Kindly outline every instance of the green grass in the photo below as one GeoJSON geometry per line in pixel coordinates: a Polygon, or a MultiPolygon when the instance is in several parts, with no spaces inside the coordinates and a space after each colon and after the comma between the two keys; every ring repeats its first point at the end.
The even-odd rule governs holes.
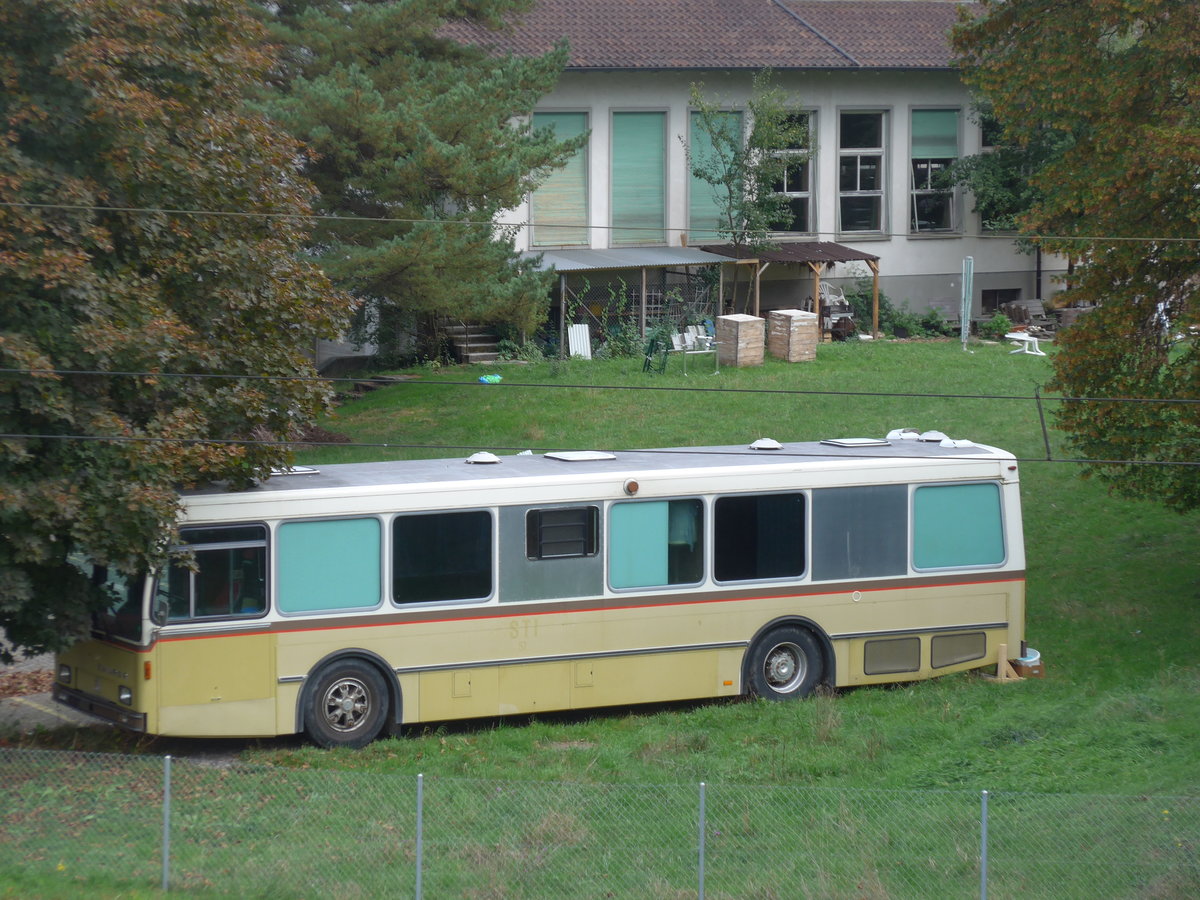
{"type": "MultiPolygon", "coordinates": [[[[182,793],[208,805],[230,829],[211,841],[203,828],[179,838],[181,884],[197,894],[238,888],[240,854],[273,857],[272,839],[297,848],[261,895],[304,896],[296,883],[341,893],[334,855],[362,874],[374,864],[327,837],[366,821],[386,836],[405,832],[415,774],[428,778],[429,803],[449,830],[430,832],[430,896],[689,896],[691,858],[675,859],[662,849],[668,836],[686,847],[699,781],[713,787],[712,896],[960,896],[977,884],[973,838],[980,790],[996,792],[996,895],[1191,897],[1200,883],[1195,855],[1200,803],[1146,801],[1200,794],[1200,515],[1178,516],[1151,502],[1113,499],[1074,462],[1048,462],[1035,391],[1051,374],[1048,360],[1009,353],[1003,344],[881,343],[820,346],[817,361],[699,374],[643,375],[639,359],[411,370],[410,379],[344,403],[323,426],[375,447],[332,446],[305,452],[302,463],[466,453],[427,446],[494,449],[624,448],[882,435],[895,426],[912,426],[1002,446],[1020,456],[1028,565],[1028,639],[1046,660],[1047,678],[1003,685],[969,673],[916,684],[843,690],[794,704],[727,700],[434,724],[356,751],[322,751],[294,739],[254,742],[240,754],[247,763],[271,765],[288,803],[264,802],[261,782],[203,772],[182,793]],[[940,829],[957,835],[952,852],[932,838],[940,829]],[[478,384],[480,373],[502,373],[500,385],[478,384]],[[1105,869],[1104,859],[1131,863],[1128,872],[1105,869]],[[319,831],[297,830],[297,823],[319,819],[319,831]],[[683,818],[666,820],[661,809],[677,807],[683,818]]],[[[103,728],[44,732],[25,745],[175,753],[171,741],[122,741],[103,728]]],[[[24,878],[6,896],[70,896],[68,873],[34,876],[0,865],[0,877],[24,878]]],[[[356,881],[366,893],[408,890],[410,847],[390,861],[400,881],[356,881]]],[[[118,896],[133,883],[102,870],[96,894],[118,896]]],[[[1049,433],[1053,455],[1067,457],[1061,434],[1049,433]]],[[[18,848],[30,836],[18,828],[8,838],[18,848]]]]}
{"type": "MultiPolygon", "coordinates": [[[[1200,633],[1200,515],[1180,516],[1152,503],[1113,498],[1075,462],[1048,462],[1036,393],[1051,373],[1049,359],[1009,354],[1007,345],[881,342],[822,345],[815,362],[788,364],[771,359],[759,367],[683,376],[675,360],[664,376],[644,375],[637,359],[409,371],[413,379],[344,404],[325,426],[361,442],[496,449],[623,448],[748,442],[763,435],[786,441],[842,436],[881,436],[895,426],[914,426],[1004,447],[1020,456],[1028,565],[1028,640],[1046,660],[1048,678],[1001,686],[970,675],[893,688],[859,689],[801,704],[723,703],[445,726],[351,754],[306,749],[256,752],[252,757],[280,763],[521,778],[656,781],[735,780],[744,783],[906,788],[965,786],[998,790],[1195,793],[1200,783],[1200,715],[1195,715],[1200,679],[1195,653],[1200,633]],[[478,384],[484,371],[503,374],[500,385],[478,384]]],[[[315,449],[301,459],[310,462],[446,454],[394,447],[315,449]]],[[[1050,450],[1057,459],[1069,457],[1061,434],[1049,430],[1050,450]]],[[[1051,424],[1054,400],[1041,409],[1051,424]]]]}

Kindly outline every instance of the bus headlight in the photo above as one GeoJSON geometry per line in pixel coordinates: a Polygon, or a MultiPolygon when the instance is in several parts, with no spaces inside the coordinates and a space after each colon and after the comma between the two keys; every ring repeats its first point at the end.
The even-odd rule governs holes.
{"type": "Polygon", "coordinates": [[[120,702],[126,705],[132,705],[133,696],[131,688],[124,686],[120,686],[118,692],[118,698],[120,702]]]}
{"type": "Polygon", "coordinates": [[[60,664],[58,668],[57,677],[59,681],[65,684],[70,684],[72,677],[72,670],[70,666],[66,664],[60,664]]]}

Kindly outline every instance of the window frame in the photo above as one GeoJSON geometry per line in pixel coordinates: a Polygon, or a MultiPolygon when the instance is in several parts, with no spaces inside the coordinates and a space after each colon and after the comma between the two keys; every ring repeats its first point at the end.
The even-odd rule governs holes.
{"type": "Polygon", "coordinates": [[[495,601],[499,585],[498,550],[498,517],[495,509],[491,507],[467,507],[459,508],[417,510],[395,514],[387,523],[387,538],[384,554],[387,562],[385,592],[389,606],[393,609],[409,609],[436,606],[486,604],[495,601]],[[398,568],[396,554],[397,543],[396,530],[398,521],[439,516],[482,514],[487,517],[488,531],[486,546],[489,586],[486,594],[464,597],[404,600],[398,598],[396,589],[398,568]]]}
{"type": "MultiPolygon", "coordinates": [[[[909,539],[910,543],[909,564],[914,573],[999,570],[1005,567],[1012,555],[1008,542],[1006,504],[1002,481],[985,479],[976,481],[961,481],[927,482],[912,484],[910,491],[909,539]],[[917,495],[922,489],[951,488],[967,488],[990,485],[995,491],[997,516],[996,523],[1001,552],[999,559],[993,562],[973,563],[955,563],[947,565],[918,565],[918,517],[917,495]]],[[[956,529],[954,533],[960,533],[965,529],[956,529]]]]}
{"type": "MultiPolygon", "coordinates": [[[[590,243],[590,155],[591,141],[589,136],[588,142],[566,161],[565,166],[551,170],[543,182],[530,193],[530,246],[536,248],[565,247],[588,247],[590,243]],[[539,212],[538,194],[549,187],[549,194],[542,194],[543,203],[555,205],[559,221],[552,214],[539,229],[539,221],[546,210],[539,212]],[[571,214],[579,215],[578,221],[571,221],[571,214]]],[[[568,117],[582,117],[582,129],[559,137],[572,138],[590,131],[590,114],[587,110],[536,110],[530,118],[531,127],[539,129],[539,117],[558,134],[557,122],[568,117]]]]}
{"type": "MultiPolygon", "coordinates": [[[[804,159],[798,164],[803,168],[802,185],[799,189],[793,189],[788,179],[788,170],[793,166],[790,162],[785,169],[781,181],[773,185],[773,193],[788,197],[790,214],[787,224],[794,226],[797,218],[791,203],[795,200],[802,200],[804,204],[804,228],[772,228],[771,234],[812,234],[816,231],[814,223],[814,209],[816,177],[815,170],[816,157],[813,137],[817,115],[817,110],[797,110],[789,115],[794,118],[801,118],[805,120],[806,146],[795,146],[776,151],[772,154],[781,158],[803,155],[804,159]]],[[[781,221],[773,224],[785,224],[781,221]]]]}
{"type": "Polygon", "coordinates": [[[385,558],[387,554],[389,526],[380,515],[368,514],[353,516],[331,516],[309,519],[286,519],[278,522],[275,527],[275,544],[272,563],[276,588],[276,607],[280,615],[295,618],[361,613],[382,608],[385,602],[385,558]],[[378,530],[378,548],[375,562],[376,588],[374,600],[370,603],[354,605],[343,605],[298,609],[285,609],[281,596],[284,592],[285,578],[280,572],[283,554],[284,540],[280,532],[291,526],[317,525],[344,522],[374,522],[378,530]]]}
{"type": "Polygon", "coordinates": [[[610,246],[663,245],[667,243],[668,201],[670,178],[668,167],[668,111],[661,108],[612,109],[609,118],[609,206],[610,246]],[[658,220],[651,224],[648,218],[638,212],[645,209],[649,187],[638,185],[630,174],[627,183],[618,184],[618,158],[625,148],[618,148],[618,121],[632,116],[657,116],[661,124],[661,150],[657,162],[659,206],[653,211],[658,213],[658,220]]]}
{"type": "MultiPolygon", "coordinates": [[[[675,589],[696,587],[705,584],[708,562],[707,531],[711,531],[711,515],[704,495],[653,498],[615,501],[608,505],[606,521],[606,546],[605,577],[610,589],[615,593],[633,592],[660,589],[675,589]],[[618,584],[615,575],[624,573],[614,572],[614,560],[624,548],[624,542],[631,540],[625,533],[625,525],[614,521],[614,515],[620,516],[617,510],[651,506],[662,504],[664,516],[663,534],[667,539],[661,555],[661,562],[666,574],[662,581],[640,581],[618,584]],[[698,530],[693,536],[691,553],[699,555],[699,576],[693,580],[671,581],[670,569],[671,503],[694,504],[698,512],[698,530]]],[[[644,522],[637,527],[644,527],[644,522]]]]}
{"type": "MultiPolygon", "coordinates": [[[[539,507],[527,510],[525,516],[526,538],[526,559],[533,561],[590,558],[596,556],[600,549],[600,508],[598,504],[585,503],[551,507],[539,507]],[[569,528],[580,528],[584,533],[577,539],[569,540],[583,544],[582,552],[550,553],[543,552],[548,542],[545,532],[548,527],[569,528]],[[545,519],[548,515],[569,513],[582,512],[587,519],[577,523],[567,522],[547,525],[545,519]]],[[[566,539],[560,539],[557,543],[566,543],[566,539]]]]}
{"type": "Polygon", "coordinates": [[[959,107],[915,107],[909,110],[909,181],[908,230],[910,235],[940,236],[961,234],[962,224],[960,191],[956,185],[945,188],[935,187],[935,181],[941,173],[947,172],[962,155],[962,113],[959,107]],[[954,156],[916,156],[916,119],[922,113],[948,113],[954,116],[954,156]],[[923,202],[927,204],[932,202],[944,204],[945,225],[922,227],[918,209],[923,202]]]}
{"type": "MultiPolygon", "coordinates": [[[[272,531],[265,521],[221,523],[185,526],[180,529],[181,542],[170,547],[172,554],[183,551],[193,554],[254,549],[261,550],[258,566],[262,581],[262,608],[249,612],[233,613],[231,600],[229,613],[197,614],[197,579],[201,572],[179,564],[174,557],[167,565],[166,571],[158,573],[154,580],[150,612],[155,623],[163,627],[184,626],[221,621],[262,619],[271,611],[272,571],[272,531]],[[186,573],[187,582],[188,614],[181,617],[171,617],[170,593],[164,593],[164,587],[169,583],[172,571],[186,573]],[[206,543],[193,543],[183,540],[188,534],[203,531],[219,531],[229,529],[260,529],[261,538],[255,539],[213,541],[206,543]],[[165,608],[166,614],[160,623],[158,611],[165,608]]],[[[224,589],[228,594],[229,584],[224,589]]]]}
{"type": "MultiPolygon", "coordinates": [[[[804,580],[808,574],[810,565],[809,554],[810,511],[811,507],[810,490],[774,490],[737,493],[715,494],[712,499],[709,530],[712,534],[711,568],[714,582],[721,584],[740,584],[760,582],[794,582],[804,580]],[[798,498],[800,503],[799,571],[782,574],[766,575],[756,574],[750,577],[722,577],[724,551],[722,547],[723,534],[721,505],[727,501],[747,501],[762,498],[798,498]]],[[[757,531],[754,536],[755,544],[761,539],[757,531]]]]}
{"type": "Polygon", "coordinates": [[[837,228],[838,232],[844,234],[885,236],[888,228],[888,139],[889,117],[887,109],[841,109],[838,114],[838,181],[837,228]],[[879,141],[877,146],[869,147],[845,146],[846,116],[878,116],[879,141]],[[846,202],[864,199],[873,200],[876,206],[878,222],[871,228],[849,228],[846,219],[846,202]],[[867,168],[862,161],[870,158],[877,159],[877,186],[867,189],[862,188],[863,173],[867,168]],[[846,164],[849,159],[854,161],[854,188],[845,187],[846,164]]]}

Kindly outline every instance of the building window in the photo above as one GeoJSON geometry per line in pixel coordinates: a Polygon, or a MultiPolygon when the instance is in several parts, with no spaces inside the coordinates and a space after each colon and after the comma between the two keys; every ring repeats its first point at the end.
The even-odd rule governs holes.
{"type": "MultiPolygon", "coordinates": [[[[583,147],[570,158],[562,168],[552,170],[531,196],[532,242],[534,246],[588,246],[587,168],[588,164],[587,148],[583,147]]],[[[534,130],[549,129],[553,131],[556,139],[561,141],[578,137],[587,132],[587,114],[580,112],[550,112],[533,114],[534,130]]]]}
{"type": "Polygon", "coordinates": [[[911,152],[912,183],[910,201],[910,231],[914,233],[946,232],[956,230],[956,193],[950,178],[950,169],[958,156],[958,110],[913,110],[912,115],[911,152]]]}
{"type": "Polygon", "coordinates": [[[982,289],[982,312],[987,313],[995,313],[1005,304],[1016,301],[1021,299],[1021,288],[1008,288],[1006,289],[982,289]]]}
{"type": "Polygon", "coordinates": [[[692,168],[698,166],[707,171],[719,168],[724,155],[729,162],[727,154],[735,148],[740,149],[743,135],[743,120],[741,112],[730,111],[717,114],[713,125],[722,132],[715,148],[712,134],[703,127],[703,117],[698,111],[690,114],[689,155],[689,241],[693,244],[720,240],[728,235],[729,226],[725,219],[729,198],[723,186],[716,186],[692,173],[692,168]]]}
{"type": "Polygon", "coordinates": [[[876,112],[843,112],[840,117],[839,154],[839,230],[843,232],[883,232],[884,171],[884,114],[876,112]]]}
{"type": "Polygon", "coordinates": [[[784,218],[772,225],[772,231],[808,233],[813,231],[811,215],[812,204],[811,181],[811,161],[810,157],[812,117],[809,113],[797,113],[790,117],[791,123],[799,126],[804,136],[803,141],[778,153],[787,163],[780,181],[775,184],[774,191],[787,197],[788,206],[784,218]]]}
{"type": "Polygon", "coordinates": [[[615,112],[612,119],[611,183],[611,219],[613,244],[665,244],[665,228],[666,114],[661,112],[615,112]]]}

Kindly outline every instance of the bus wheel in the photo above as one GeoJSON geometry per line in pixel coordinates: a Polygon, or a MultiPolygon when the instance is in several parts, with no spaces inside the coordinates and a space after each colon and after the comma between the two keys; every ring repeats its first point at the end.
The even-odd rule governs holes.
{"type": "Polygon", "coordinates": [[[791,699],[806,696],[813,691],[823,675],[823,661],[819,645],[811,632],[799,627],[788,626],[772,630],[757,641],[752,648],[748,660],[748,679],[751,692],[757,696],[773,700],[791,699]]]}
{"type": "Polygon", "coordinates": [[[358,660],[345,660],[326,667],[318,673],[310,698],[305,720],[305,732],[316,743],[324,747],[362,748],[378,736],[386,719],[388,691],[383,679],[375,668],[358,660]]]}

